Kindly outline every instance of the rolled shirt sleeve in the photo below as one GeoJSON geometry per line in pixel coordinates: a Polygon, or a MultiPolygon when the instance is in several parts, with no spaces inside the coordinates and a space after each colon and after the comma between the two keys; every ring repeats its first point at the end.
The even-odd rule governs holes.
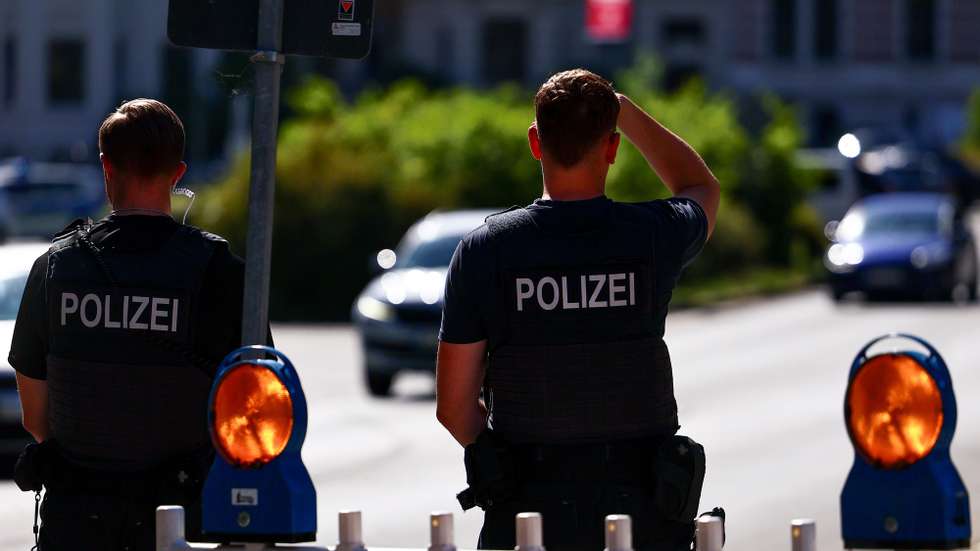
{"type": "Polygon", "coordinates": [[[667,236],[667,242],[661,244],[663,248],[678,259],[681,266],[686,267],[700,254],[706,242],[708,233],[708,222],[704,210],[693,198],[675,197],[662,201],[664,230],[661,234],[667,236]]]}
{"type": "Polygon", "coordinates": [[[492,262],[485,245],[488,238],[487,227],[483,226],[465,237],[457,247],[452,259],[446,279],[442,320],[439,336],[440,341],[455,344],[469,344],[487,339],[488,335],[484,309],[481,305],[481,297],[492,288],[492,262]]]}

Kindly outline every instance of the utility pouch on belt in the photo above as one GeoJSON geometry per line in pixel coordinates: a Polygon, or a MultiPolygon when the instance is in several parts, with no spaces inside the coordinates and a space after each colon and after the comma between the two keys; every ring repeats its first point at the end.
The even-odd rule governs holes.
{"type": "Polygon", "coordinates": [[[25,492],[40,492],[45,482],[45,474],[49,468],[51,457],[53,441],[49,440],[41,443],[29,443],[18,457],[14,469],[14,479],[19,489],[25,492]]]}
{"type": "Polygon", "coordinates": [[[665,440],[657,452],[654,468],[655,485],[654,490],[655,501],[660,511],[667,519],[679,522],[692,522],[697,514],[705,475],[705,454],[703,446],[685,436],[675,435],[665,440]]]}
{"type": "Polygon", "coordinates": [[[504,502],[512,496],[516,485],[513,458],[510,454],[505,443],[498,440],[490,430],[486,429],[478,437],[476,441],[465,448],[464,457],[468,488],[458,494],[457,499],[465,512],[476,505],[485,510],[497,503],[504,502]]]}

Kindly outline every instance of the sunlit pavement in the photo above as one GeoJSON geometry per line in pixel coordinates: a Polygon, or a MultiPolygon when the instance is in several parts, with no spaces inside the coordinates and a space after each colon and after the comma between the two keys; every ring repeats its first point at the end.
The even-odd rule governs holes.
{"type": "MultiPolygon", "coordinates": [[[[947,359],[958,398],[959,424],[952,449],[954,459],[975,501],[980,497],[980,400],[970,399],[980,392],[980,307],[933,304],[892,305],[834,304],[819,290],[717,309],[679,312],[669,319],[667,339],[671,349],[683,433],[703,442],[708,454],[708,471],[702,509],[721,504],[729,511],[728,549],[739,551],[789,549],[789,521],[797,516],[817,519],[819,548],[840,550],[838,496],[854,456],[843,425],[843,398],[849,366],[858,349],[873,337],[888,331],[906,331],[928,338],[947,359]]],[[[465,485],[460,449],[435,421],[432,381],[426,376],[405,377],[396,384],[397,398],[379,401],[368,397],[362,385],[356,334],[347,326],[274,326],[277,344],[296,363],[309,400],[311,416],[304,456],[318,488],[320,545],[336,544],[336,511],[355,507],[364,510],[364,533],[368,546],[426,546],[428,536],[427,513],[438,508],[456,512],[457,544],[474,546],[481,519],[479,511],[462,514],[453,497],[465,485]]],[[[0,550],[22,551],[31,547],[32,496],[20,493],[10,481],[0,481],[0,550]]],[[[973,527],[980,527],[980,503],[973,503],[973,527]]]]}

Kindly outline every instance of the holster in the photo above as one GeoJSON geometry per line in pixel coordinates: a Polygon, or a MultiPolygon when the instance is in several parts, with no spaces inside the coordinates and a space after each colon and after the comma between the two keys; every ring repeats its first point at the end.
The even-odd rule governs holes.
{"type": "Polygon", "coordinates": [[[476,441],[465,448],[464,459],[468,487],[456,496],[464,512],[478,505],[483,511],[497,503],[505,502],[513,496],[516,488],[515,462],[506,445],[490,429],[486,429],[478,437],[476,441]]]}
{"type": "Polygon", "coordinates": [[[686,436],[676,435],[666,439],[657,452],[654,467],[654,497],[658,508],[663,516],[672,521],[692,524],[697,514],[704,481],[706,464],[704,447],[686,436]]]}
{"type": "Polygon", "coordinates": [[[19,489],[25,492],[39,492],[44,486],[52,468],[54,455],[57,451],[53,440],[47,440],[41,443],[33,442],[27,445],[17,458],[14,468],[14,479],[19,489]]]}

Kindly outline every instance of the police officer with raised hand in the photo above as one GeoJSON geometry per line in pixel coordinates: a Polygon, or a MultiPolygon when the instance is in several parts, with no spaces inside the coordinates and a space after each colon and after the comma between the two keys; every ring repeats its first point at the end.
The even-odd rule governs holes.
{"type": "Polygon", "coordinates": [[[154,510],[161,503],[189,505],[188,530],[193,534],[199,521],[193,511],[213,455],[206,420],[207,401],[213,377],[222,357],[240,345],[244,265],[222,239],[171,219],[171,193],[187,168],[182,160],[186,138],[181,120],[169,107],[155,100],[138,99],[123,104],[102,123],[98,136],[107,194],[113,209],[109,217],[94,224],[78,221],[56,236],[50,250],[34,263],[17,319],[9,359],[17,374],[24,425],[37,441],[22,454],[14,476],[23,490],[47,490],[41,507],[40,550],[151,550],[154,546],[154,510]]]}
{"type": "Polygon", "coordinates": [[[465,510],[477,504],[486,511],[479,547],[498,549],[515,547],[514,514],[532,510],[544,514],[545,545],[551,550],[603,548],[603,516],[615,513],[632,514],[636,549],[690,549],[704,470],[703,447],[675,433],[679,429],[669,353],[663,339],[669,299],[683,269],[699,253],[713,228],[719,201],[719,183],[698,154],[687,144],[590,71],[576,70],[553,75],[535,96],[536,121],[528,131],[531,153],[542,165],[544,195],[533,204],[494,215],[460,242],[448,274],[438,357],[438,419],[464,448],[468,488],[458,496],[465,510]],[[621,144],[617,126],[642,154],[673,195],[670,199],[631,204],[614,202],[604,195],[606,177],[621,144]]]}

